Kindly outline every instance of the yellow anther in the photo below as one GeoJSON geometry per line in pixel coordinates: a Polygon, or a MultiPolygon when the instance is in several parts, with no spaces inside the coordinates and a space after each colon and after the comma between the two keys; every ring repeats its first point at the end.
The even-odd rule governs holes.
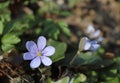
{"type": "Polygon", "coordinates": [[[43,54],[40,52],[38,52],[37,55],[40,56],[43,54]]]}

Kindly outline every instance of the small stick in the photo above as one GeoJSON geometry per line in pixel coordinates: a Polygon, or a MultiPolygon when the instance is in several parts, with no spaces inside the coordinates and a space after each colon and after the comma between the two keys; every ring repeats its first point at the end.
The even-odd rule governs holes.
{"type": "Polygon", "coordinates": [[[26,79],[24,78],[14,71],[6,64],[7,68],[13,72],[14,74],[18,75],[21,79],[26,80],[24,81],[31,83],[26,79]]]}
{"type": "Polygon", "coordinates": [[[4,73],[9,79],[13,80],[13,78],[5,72],[0,69],[0,72],[4,73]]]}

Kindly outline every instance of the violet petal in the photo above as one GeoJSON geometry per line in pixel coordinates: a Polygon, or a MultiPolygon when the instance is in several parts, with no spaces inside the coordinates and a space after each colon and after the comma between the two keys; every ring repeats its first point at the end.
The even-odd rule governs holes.
{"type": "Polygon", "coordinates": [[[98,37],[100,34],[100,30],[96,30],[93,35],[94,38],[98,37]]]}
{"type": "Polygon", "coordinates": [[[89,50],[90,46],[91,48],[91,43],[90,42],[86,42],[84,46],[84,50],[89,50]]]}
{"type": "Polygon", "coordinates": [[[90,24],[87,28],[86,33],[89,34],[95,32],[95,30],[93,26],[91,25],[90,24]]]}
{"type": "Polygon", "coordinates": [[[98,44],[92,44],[90,48],[91,51],[95,51],[101,46],[98,44]]]}
{"type": "Polygon", "coordinates": [[[42,63],[46,66],[48,66],[52,64],[52,60],[48,57],[44,56],[41,56],[42,63]]]}
{"type": "Polygon", "coordinates": [[[104,39],[105,38],[101,36],[96,39],[98,42],[102,42],[104,39]]]}
{"type": "Polygon", "coordinates": [[[46,38],[44,36],[40,36],[38,39],[37,43],[39,51],[42,51],[46,45],[46,38]]]}
{"type": "Polygon", "coordinates": [[[88,38],[86,36],[84,46],[84,50],[89,50],[89,49],[91,46],[91,44],[88,38]]]}
{"type": "Polygon", "coordinates": [[[89,42],[92,44],[96,44],[99,43],[95,40],[89,42]]]}
{"type": "Polygon", "coordinates": [[[35,58],[31,61],[30,66],[32,68],[36,68],[40,66],[41,62],[40,57],[37,57],[35,58]]]}
{"type": "Polygon", "coordinates": [[[26,60],[31,60],[36,57],[34,56],[36,55],[29,53],[31,52],[27,52],[23,54],[23,59],[26,60]]]}
{"type": "Polygon", "coordinates": [[[28,50],[29,51],[34,53],[38,52],[38,49],[36,44],[32,41],[27,41],[26,43],[26,47],[28,50]]]}
{"type": "Polygon", "coordinates": [[[52,46],[48,46],[42,51],[43,55],[48,56],[50,56],[54,54],[55,52],[55,48],[52,46]]]}

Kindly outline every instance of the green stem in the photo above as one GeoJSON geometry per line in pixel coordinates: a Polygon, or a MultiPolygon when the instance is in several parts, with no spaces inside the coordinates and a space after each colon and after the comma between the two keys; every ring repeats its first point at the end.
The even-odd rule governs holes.
{"type": "Polygon", "coordinates": [[[79,53],[80,54],[81,51],[78,50],[77,52],[71,61],[70,60],[70,64],[71,66],[77,57],[79,53]]]}

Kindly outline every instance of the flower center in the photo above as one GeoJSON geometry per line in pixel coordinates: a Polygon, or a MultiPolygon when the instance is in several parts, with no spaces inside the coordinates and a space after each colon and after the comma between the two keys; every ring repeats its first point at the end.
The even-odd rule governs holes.
{"type": "Polygon", "coordinates": [[[43,54],[41,52],[37,52],[37,56],[41,57],[40,56],[43,54]]]}

